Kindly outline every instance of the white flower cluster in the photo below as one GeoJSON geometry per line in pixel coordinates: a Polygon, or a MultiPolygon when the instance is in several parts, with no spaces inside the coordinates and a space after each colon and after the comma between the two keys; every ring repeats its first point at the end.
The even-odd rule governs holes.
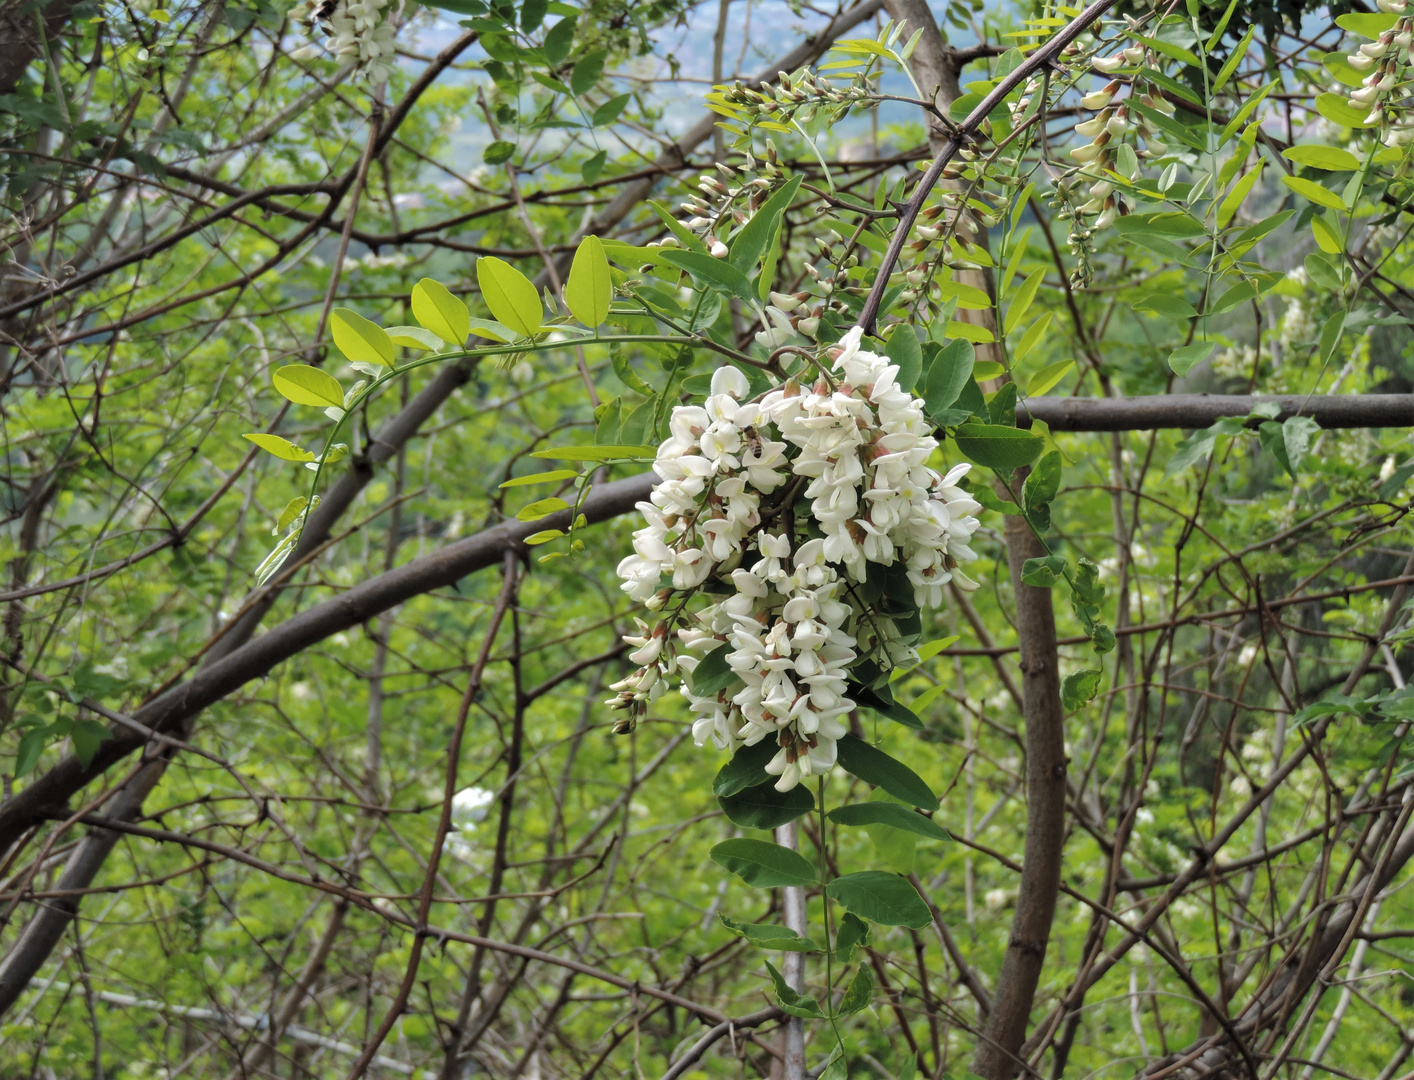
{"type": "Polygon", "coordinates": [[[957,483],[970,467],[962,464],[943,477],[926,464],[937,444],[918,399],[897,385],[897,366],[860,348],[862,332],[856,327],[843,338],[833,363],[839,379],[822,377],[809,389],[792,380],[749,402],[747,378],[731,366],[718,369],[704,405],[676,407],[654,467],[661,480],[641,509],[648,524],[634,534],[634,550],[617,568],[627,595],[666,615],[627,640],[637,671],[616,685],[608,705],[628,712],[623,731],[667,688],[667,677],[724,661],[731,673],[723,690],[701,694],[682,688],[695,714],[694,740],[733,749],[771,738],[781,748],[767,767],[781,792],[832,768],[845,714],[856,705],[847,692],[853,671],[868,665],[868,683],[916,656],[910,640],[869,587],[889,568],[916,608],[938,606],[948,581],[974,589],[957,564],[977,558],[969,545],[980,507],[957,483]],[[703,593],[715,601],[691,613],[688,602],[703,593]]]}
{"type": "MultiPolygon", "coordinates": [[[[371,84],[386,82],[393,72],[396,62],[395,11],[389,9],[389,0],[306,0],[290,13],[292,18],[313,27],[318,25],[328,36],[323,46],[334,55],[358,61],[360,74],[371,84]]],[[[293,53],[295,59],[310,59],[319,54],[321,46],[311,43],[293,53]]]]}
{"type": "Polygon", "coordinates": [[[1414,141],[1414,126],[1409,125],[1407,114],[1402,116],[1390,106],[1388,99],[1392,91],[1404,81],[1406,70],[1414,53],[1414,17],[1409,14],[1408,0],[1377,0],[1378,7],[1384,12],[1399,16],[1394,26],[1380,34],[1376,40],[1360,46],[1356,52],[1347,57],[1347,64],[1358,72],[1366,73],[1361,87],[1350,91],[1349,100],[1354,107],[1370,110],[1364,121],[1365,125],[1377,125],[1384,129],[1383,142],[1389,146],[1399,146],[1414,141]]]}

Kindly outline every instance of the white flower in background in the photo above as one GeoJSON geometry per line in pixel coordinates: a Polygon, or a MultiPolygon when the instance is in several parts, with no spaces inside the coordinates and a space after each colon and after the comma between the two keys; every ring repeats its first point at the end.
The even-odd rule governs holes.
{"type": "Polygon", "coordinates": [[[937,445],[919,400],[897,386],[895,364],[860,348],[862,330],[854,328],[834,351],[833,372],[807,388],[792,380],[749,401],[750,382],[733,366],[717,369],[704,404],[675,407],[654,467],[661,481],[640,508],[646,522],[618,569],[625,593],[656,611],[672,606],[672,615],[625,638],[638,670],[617,684],[608,705],[628,713],[615,730],[629,731],[680,669],[691,674],[710,658],[733,674],[728,687],[701,695],[681,685],[695,715],[694,741],[730,749],[771,740],[779,749],[767,766],[781,792],[832,769],[849,710],[851,669],[868,659],[883,673],[916,658],[912,643],[876,602],[863,600],[870,565],[901,568],[916,606],[937,606],[948,581],[975,588],[956,568],[978,557],[969,546],[980,506],[957,484],[971,466],[961,464],[942,477],[925,464],[937,445]],[[689,613],[688,601],[711,578],[710,604],[689,613]]]}

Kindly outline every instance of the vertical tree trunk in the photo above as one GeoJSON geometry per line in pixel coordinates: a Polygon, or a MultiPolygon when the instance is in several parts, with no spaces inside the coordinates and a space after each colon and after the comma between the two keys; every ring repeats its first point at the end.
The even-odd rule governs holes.
{"type": "MultiPolygon", "coordinates": [[[[1045,956],[1058,893],[1065,824],[1066,763],[1057,642],[1052,591],[1021,584],[1021,571],[1026,559],[1046,554],[1024,519],[1014,516],[1006,518],[1005,537],[1016,602],[1016,619],[1020,641],[1026,749],[1027,818],[1023,870],[1008,946],[989,1013],[975,1052],[972,1070],[984,1080],[1010,1080],[1020,1068],[1019,1057],[1045,956]]],[[[958,57],[944,42],[926,0],[884,0],[889,16],[905,24],[904,39],[920,28],[924,31],[909,62],[919,87],[944,109],[960,96],[958,57]]],[[[994,307],[990,310],[958,313],[984,323],[1000,339],[994,307]]],[[[996,283],[989,269],[973,272],[980,280],[972,281],[996,301],[996,283]]],[[[946,140],[946,133],[934,128],[930,134],[935,154],[946,140]]],[[[980,359],[1002,359],[999,349],[979,348],[980,359]]],[[[984,231],[976,239],[985,244],[984,231]]]]}

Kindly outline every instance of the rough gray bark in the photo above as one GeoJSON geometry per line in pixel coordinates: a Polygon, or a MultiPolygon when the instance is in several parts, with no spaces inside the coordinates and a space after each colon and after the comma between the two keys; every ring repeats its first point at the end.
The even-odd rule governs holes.
{"type": "Polygon", "coordinates": [[[0,0],[0,94],[13,93],[30,65],[43,52],[39,29],[42,21],[45,38],[52,43],[67,24],[73,5],[72,0],[53,0],[49,4],[35,5],[32,0],[0,0]]]}
{"type": "Polygon", "coordinates": [[[1027,820],[1022,869],[1010,935],[988,1017],[974,1054],[972,1070],[987,1080],[1009,1080],[1019,1069],[1018,1053],[1025,1039],[1033,1000],[1042,970],[1059,891],[1066,822],[1066,758],[1057,637],[1051,590],[1021,584],[1022,567],[1026,559],[1045,555],[1042,546],[1020,516],[1006,517],[1008,560],[1015,598],[1025,723],[1027,820]]]}
{"type": "MultiPolygon", "coordinates": [[[[1022,874],[1008,948],[973,1059],[972,1070],[986,1080],[1009,1080],[1015,1073],[1045,955],[1058,894],[1065,823],[1065,786],[1064,715],[1060,698],[1059,657],[1051,590],[1022,585],[1021,570],[1025,560],[1045,553],[1022,517],[1008,517],[1005,533],[1009,566],[1016,599],[1016,619],[1021,648],[1022,690],[1026,753],[1027,823],[1022,874]]],[[[945,44],[926,0],[885,0],[889,15],[905,24],[904,37],[923,31],[910,61],[915,80],[943,111],[961,95],[958,78],[964,57],[945,44]]],[[[995,283],[989,270],[973,273],[979,280],[970,282],[995,298],[995,283]]],[[[972,313],[1000,338],[994,308],[972,313]]],[[[930,128],[934,154],[943,152],[949,135],[938,127],[930,128]]],[[[995,345],[979,348],[980,359],[1003,359],[995,345]]]]}
{"type": "Polygon", "coordinates": [[[1033,398],[1017,404],[1017,425],[1029,428],[1033,418],[1046,424],[1053,431],[1083,431],[1087,432],[1205,428],[1224,417],[1247,417],[1257,405],[1275,403],[1279,408],[1278,421],[1299,415],[1314,419],[1322,428],[1414,427],[1414,394],[1350,394],[1301,396],[1177,394],[1124,398],[1033,398]]]}

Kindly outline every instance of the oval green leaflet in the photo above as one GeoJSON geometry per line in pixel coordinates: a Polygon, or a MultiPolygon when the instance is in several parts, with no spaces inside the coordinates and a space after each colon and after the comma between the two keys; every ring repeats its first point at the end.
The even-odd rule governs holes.
{"type": "Polygon", "coordinates": [[[272,376],[272,383],[277,391],[293,403],[310,406],[344,408],[344,394],[342,386],[334,377],[319,369],[306,365],[289,365],[277,369],[272,376]]]}
{"type": "Polygon", "coordinates": [[[507,262],[492,256],[482,256],[476,263],[477,280],[484,298],[496,320],[522,337],[533,337],[539,330],[543,320],[543,308],[539,294],[532,282],[507,262]]]}
{"type": "Polygon", "coordinates": [[[313,462],[317,460],[316,455],[279,436],[265,433],[245,433],[243,437],[262,449],[283,460],[295,462],[313,462]]]}
{"type": "Polygon", "coordinates": [[[375,323],[347,308],[334,308],[331,314],[330,326],[333,339],[337,347],[350,362],[390,367],[394,364],[395,350],[389,334],[375,323]]]}
{"type": "Polygon", "coordinates": [[[516,514],[516,518],[523,522],[532,522],[562,510],[570,509],[570,504],[557,497],[547,497],[547,498],[535,501],[525,506],[516,514]]]}
{"type": "Polygon", "coordinates": [[[561,469],[513,478],[500,484],[500,488],[510,488],[552,482],[556,482],[571,479],[579,475],[575,470],[567,469],[561,469]]]}
{"type": "Polygon", "coordinates": [[[411,296],[411,304],[414,316],[421,325],[450,345],[459,346],[464,344],[470,331],[470,317],[465,303],[457,298],[445,285],[425,277],[414,286],[411,296]]]}
{"type": "Polygon", "coordinates": [[[1285,185],[1312,203],[1334,209],[1341,210],[1347,209],[1340,195],[1313,181],[1303,178],[1283,175],[1281,179],[1285,185]]]}
{"type": "Polygon", "coordinates": [[[873,923],[890,926],[904,926],[916,929],[926,926],[931,922],[931,914],[926,903],[909,881],[895,874],[879,871],[865,871],[836,878],[826,886],[826,894],[856,916],[873,923]]]}
{"type": "Polygon", "coordinates": [[[608,316],[612,296],[612,282],[607,256],[602,243],[597,236],[589,235],[582,240],[576,252],[564,290],[565,303],[574,317],[588,327],[599,327],[608,316]]]}
{"type": "Polygon", "coordinates": [[[781,845],[754,839],[740,838],[721,842],[709,851],[711,859],[750,885],[763,888],[812,885],[817,879],[815,867],[800,854],[781,845]]]}
{"type": "Polygon", "coordinates": [[[1305,144],[1289,147],[1282,152],[1283,157],[1300,165],[1327,171],[1354,171],[1360,167],[1360,160],[1351,152],[1342,148],[1322,145],[1305,144]]]}

